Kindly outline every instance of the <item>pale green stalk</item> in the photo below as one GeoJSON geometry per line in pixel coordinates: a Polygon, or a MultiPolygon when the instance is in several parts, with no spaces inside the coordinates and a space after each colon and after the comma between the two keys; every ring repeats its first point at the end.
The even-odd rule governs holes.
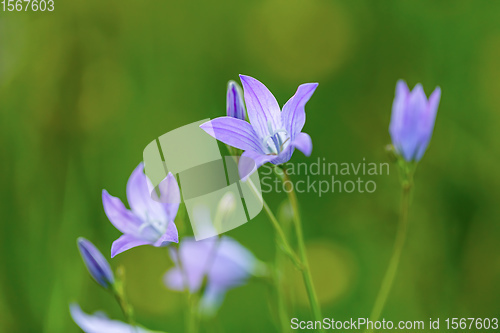
{"type": "Polygon", "coordinates": [[[278,240],[280,243],[280,247],[283,252],[291,259],[294,264],[299,270],[303,270],[303,265],[289,244],[285,235],[278,221],[262,196],[257,190],[254,184],[250,178],[248,178],[247,182],[255,195],[259,199],[263,205],[265,211],[272,224],[275,229],[278,240]]]}
{"type": "MultiPolygon", "coordinates": [[[[295,191],[292,186],[290,190],[286,191],[293,211],[293,218],[299,251],[300,259],[304,268],[301,270],[309,301],[313,315],[315,321],[322,321],[323,319],[319,303],[314,286],[308,261],[304,239],[302,229],[302,223],[301,221],[299,207],[295,191]]],[[[286,170],[283,170],[284,180],[283,184],[290,180],[286,170]]],[[[323,329],[318,331],[323,332],[323,329]]]]}
{"type": "MultiPolygon", "coordinates": [[[[374,322],[379,320],[392,287],[398,268],[403,248],[406,240],[408,227],[408,215],[410,203],[411,191],[413,184],[413,176],[415,168],[414,164],[399,161],[402,181],[401,203],[399,225],[394,245],[392,257],[391,258],[386,272],[382,281],[381,287],[378,293],[372,312],[369,319],[374,322]]],[[[369,329],[364,332],[372,332],[374,329],[369,329]]]]}

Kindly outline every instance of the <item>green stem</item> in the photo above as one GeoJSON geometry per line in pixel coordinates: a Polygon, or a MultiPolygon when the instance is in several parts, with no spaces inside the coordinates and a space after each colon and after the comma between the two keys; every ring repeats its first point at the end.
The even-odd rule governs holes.
{"type": "Polygon", "coordinates": [[[264,209],[268,216],[276,232],[277,238],[280,244],[280,248],[287,254],[294,264],[299,270],[303,270],[303,265],[301,261],[297,256],[290,246],[284,233],[278,221],[262,196],[256,188],[255,185],[249,177],[247,181],[255,196],[260,200],[263,205],[264,209]]]}
{"type": "Polygon", "coordinates": [[[277,251],[276,253],[274,266],[273,277],[277,301],[278,318],[279,324],[281,328],[281,332],[288,332],[290,327],[289,324],[290,317],[288,315],[286,306],[286,302],[284,296],[284,286],[282,276],[283,263],[282,256],[281,252],[277,251]]]}
{"type": "Polygon", "coordinates": [[[133,316],[133,312],[132,308],[128,303],[123,293],[124,292],[119,291],[115,289],[113,293],[117,302],[118,303],[127,323],[131,326],[133,327],[135,333],[137,330],[136,323],[133,316]]]}
{"type": "Polygon", "coordinates": [[[137,331],[135,320],[134,321],[133,309],[130,304],[129,304],[125,295],[125,273],[123,267],[119,267],[116,273],[118,278],[112,287],[111,291],[117,302],[118,303],[127,323],[134,327],[134,331],[137,331]]]}
{"type": "MultiPolygon", "coordinates": [[[[292,187],[286,191],[293,211],[293,218],[299,251],[300,258],[303,266],[302,273],[311,308],[315,321],[322,321],[323,319],[318,299],[316,294],[308,261],[303,234],[298,202],[294,188],[292,187]]],[[[284,185],[290,180],[286,170],[283,170],[284,178],[284,185]]]]}
{"type": "MultiPolygon", "coordinates": [[[[374,322],[378,320],[384,308],[387,299],[392,287],[398,268],[402,252],[406,239],[408,227],[408,214],[410,202],[410,197],[412,185],[412,172],[407,169],[403,173],[402,189],[399,225],[394,245],[393,253],[389,263],[389,265],[385,274],[378,294],[370,317],[370,320],[374,322]]],[[[370,333],[374,330],[372,329],[365,331],[370,333]]]]}

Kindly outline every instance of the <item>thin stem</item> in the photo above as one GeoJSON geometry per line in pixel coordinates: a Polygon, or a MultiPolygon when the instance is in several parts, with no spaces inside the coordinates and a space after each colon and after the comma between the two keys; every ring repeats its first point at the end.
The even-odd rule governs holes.
{"type": "Polygon", "coordinates": [[[287,254],[294,264],[299,270],[303,270],[304,268],[302,263],[290,246],[284,233],[278,221],[262,196],[257,190],[254,184],[250,178],[248,178],[247,181],[254,194],[261,202],[276,232],[277,239],[280,243],[280,248],[287,254]]]}
{"type": "Polygon", "coordinates": [[[117,302],[118,303],[127,323],[131,326],[132,326],[132,333],[138,332],[137,331],[137,329],[135,321],[133,315],[133,311],[131,307],[128,303],[123,293],[113,289],[113,293],[117,302]]]}
{"type": "MultiPolygon", "coordinates": [[[[311,308],[315,321],[322,321],[323,319],[317,296],[315,290],[309,265],[306,250],[302,229],[302,225],[298,202],[294,188],[292,186],[286,191],[293,211],[293,218],[299,251],[300,258],[303,266],[302,273],[311,308]]],[[[290,180],[286,170],[283,170],[284,178],[284,185],[290,180]]]]}
{"type": "Polygon", "coordinates": [[[277,251],[276,253],[274,267],[273,276],[275,291],[276,291],[277,305],[278,319],[281,330],[281,332],[289,332],[289,321],[290,317],[288,316],[284,294],[282,277],[283,261],[281,252],[277,251]]]}
{"type": "Polygon", "coordinates": [[[137,329],[133,314],[133,309],[126,299],[125,292],[125,273],[123,267],[119,267],[117,271],[118,280],[113,284],[111,291],[117,302],[118,303],[127,323],[133,327],[133,332],[137,332],[137,329]]]}
{"type": "MultiPolygon", "coordinates": [[[[384,308],[387,299],[392,287],[398,268],[402,252],[406,239],[408,227],[408,214],[410,202],[410,197],[412,185],[412,172],[405,171],[403,175],[400,213],[400,218],[399,225],[394,245],[393,253],[389,263],[389,265],[383,279],[382,284],[376,299],[370,318],[370,320],[374,322],[378,320],[384,308]]],[[[374,329],[370,329],[365,332],[372,332],[374,329]]]]}
{"type": "Polygon", "coordinates": [[[196,303],[195,299],[195,295],[191,294],[189,283],[188,275],[183,265],[180,254],[179,244],[174,244],[176,245],[172,247],[175,254],[174,264],[179,266],[179,271],[180,269],[182,279],[183,287],[185,295],[185,307],[186,311],[184,315],[185,325],[186,332],[192,333],[196,333],[197,331],[196,325],[197,317],[193,310],[193,303],[196,303]]]}

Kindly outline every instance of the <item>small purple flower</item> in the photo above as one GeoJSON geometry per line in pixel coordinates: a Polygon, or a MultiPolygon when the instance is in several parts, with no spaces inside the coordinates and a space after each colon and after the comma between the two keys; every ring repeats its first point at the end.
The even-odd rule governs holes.
{"type": "Polygon", "coordinates": [[[70,312],[73,319],[78,326],[86,333],[146,333],[150,331],[137,326],[132,326],[121,321],[109,319],[103,312],[97,312],[92,315],[87,314],[76,304],[70,304],[70,312]]]}
{"type": "Polygon", "coordinates": [[[82,258],[86,267],[93,279],[103,287],[107,289],[114,284],[114,276],[109,264],[100,251],[88,240],[82,237],[78,237],[77,242],[78,248],[82,258]]]}
{"type": "Polygon", "coordinates": [[[202,288],[205,280],[206,284],[200,303],[200,313],[207,315],[213,315],[221,304],[227,291],[230,289],[244,284],[250,276],[259,274],[263,264],[254,257],[252,253],[230,237],[224,236],[219,239],[213,238],[197,241],[192,238],[184,238],[180,244],[178,253],[174,249],[170,249],[170,255],[175,264],[166,274],[164,278],[165,285],[171,290],[182,291],[189,289],[190,293],[196,293],[202,288]]]}
{"type": "Polygon", "coordinates": [[[414,161],[418,162],[422,157],[427,148],[431,138],[441,95],[441,89],[437,86],[428,101],[421,84],[417,84],[411,93],[405,81],[399,80],[397,83],[395,97],[392,108],[392,115],[389,130],[393,144],[397,152],[408,162],[414,161]]]}
{"type": "Polygon", "coordinates": [[[242,90],[236,82],[231,80],[228,84],[226,105],[227,111],[227,116],[243,120],[246,120],[246,114],[245,107],[243,101],[243,96],[242,90]]]}
{"type": "Polygon", "coordinates": [[[283,107],[282,112],[275,98],[265,85],[252,77],[239,75],[243,85],[245,102],[250,123],[243,120],[229,116],[217,118],[203,124],[200,127],[213,137],[230,146],[243,150],[242,159],[239,166],[240,176],[245,178],[263,164],[270,162],[277,165],[287,162],[291,157],[295,148],[299,149],[308,157],[312,151],[312,142],[309,135],[301,131],[305,123],[305,105],[316,89],[318,83],[309,83],[300,85],[295,94],[283,107]]]}
{"type": "Polygon", "coordinates": [[[111,250],[111,257],[134,247],[142,245],[152,245],[156,247],[166,246],[171,242],[178,242],[178,233],[174,221],[180,202],[180,191],[175,178],[170,172],[159,186],[160,196],[159,200],[153,200],[150,193],[156,194],[150,181],[143,172],[144,168],[142,162],[133,172],[127,183],[127,197],[131,210],[127,209],[119,198],[113,197],[104,189],[102,193],[103,206],[109,220],[123,235],[113,242],[111,250]]]}

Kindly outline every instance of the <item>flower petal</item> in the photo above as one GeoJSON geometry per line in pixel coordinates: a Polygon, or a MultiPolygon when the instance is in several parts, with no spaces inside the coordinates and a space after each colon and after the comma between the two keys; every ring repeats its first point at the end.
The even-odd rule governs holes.
{"type": "Polygon", "coordinates": [[[417,84],[410,94],[406,110],[403,115],[403,129],[400,134],[401,148],[400,152],[407,161],[415,160],[417,154],[417,150],[422,139],[419,131],[421,120],[427,109],[427,99],[425,93],[421,84],[417,84]]]}
{"type": "MultiPolygon", "coordinates": [[[[207,267],[206,263],[208,262],[210,255],[217,252],[213,251],[216,240],[213,238],[197,241],[190,237],[182,238],[182,241],[179,246],[179,258],[173,257],[172,260],[177,263],[180,259],[180,265],[176,264],[176,266],[168,271],[164,278],[164,283],[169,289],[178,290],[184,290],[187,282],[191,293],[197,292],[201,287],[206,273],[207,267]]],[[[170,255],[172,256],[173,252],[171,250],[170,255]]]]}
{"type": "Polygon", "coordinates": [[[209,285],[205,290],[201,299],[199,303],[199,310],[201,315],[208,318],[212,317],[216,314],[222,303],[225,297],[226,290],[213,285],[209,285]]]}
{"type": "Polygon", "coordinates": [[[132,248],[135,247],[143,245],[151,245],[151,242],[146,241],[148,240],[139,239],[131,235],[125,234],[121,236],[118,239],[113,242],[111,250],[111,258],[115,257],[116,255],[132,248]]]}
{"type": "Polygon", "coordinates": [[[418,149],[415,158],[416,162],[420,160],[425,152],[429,144],[433,131],[437,112],[440,100],[441,95],[441,91],[440,87],[436,87],[430,97],[427,105],[427,109],[421,116],[419,130],[420,141],[418,149]]]}
{"type": "Polygon", "coordinates": [[[433,120],[435,119],[440,101],[441,95],[441,91],[440,86],[436,87],[432,94],[430,95],[428,103],[429,115],[429,117],[433,120]]]}
{"type": "Polygon", "coordinates": [[[175,223],[172,221],[168,223],[167,230],[153,245],[156,247],[163,247],[168,245],[172,242],[178,243],[179,241],[178,236],[178,232],[175,223]]]}
{"type": "Polygon", "coordinates": [[[269,135],[268,123],[271,124],[273,131],[275,131],[282,128],[282,124],[280,108],[275,98],[265,85],[250,76],[240,75],[240,77],[244,90],[244,97],[250,122],[260,138],[264,138],[269,135]]]}
{"type": "Polygon", "coordinates": [[[107,216],[110,221],[117,229],[123,233],[135,233],[141,225],[142,221],[132,212],[126,208],[120,199],[112,196],[104,189],[102,193],[102,198],[104,210],[107,216]]]}
{"type": "Polygon", "coordinates": [[[229,81],[228,85],[227,94],[226,106],[227,112],[227,117],[233,117],[238,119],[245,120],[246,118],[246,114],[245,107],[243,101],[243,95],[242,90],[239,86],[235,81],[229,81]]]}
{"type": "Polygon", "coordinates": [[[160,193],[160,198],[158,198],[155,190],[152,195],[155,200],[159,202],[163,203],[166,213],[167,221],[173,221],[177,214],[181,199],[180,194],[180,190],[176,179],[170,171],[167,176],[164,180],[162,180],[158,186],[160,193]]]}
{"type": "Polygon", "coordinates": [[[307,134],[303,132],[300,133],[299,132],[293,141],[292,141],[290,145],[296,148],[302,152],[305,155],[309,157],[311,155],[313,146],[312,147],[312,142],[311,137],[307,134]]]}
{"type": "Polygon", "coordinates": [[[262,152],[262,146],[261,141],[255,132],[253,127],[247,122],[240,119],[229,117],[219,117],[203,124],[200,126],[203,130],[216,139],[226,144],[242,150],[252,150],[262,152]]]}
{"type": "Polygon", "coordinates": [[[151,183],[144,173],[144,166],[141,162],[133,171],[127,183],[127,199],[130,206],[134,213],[144,221],[151,219],[162,221],[166,221],[167,219],[165,208],[163,204],[152,199],[151,194],[149,189],[154,189],[151,183]]]}
{"type": "MultiPolygon", "coordinates": [[[[177,265],[177,266],[169,269],[165,274],[163,278],[163,282],[166,287],[171,290],[179,291],[183,291],[187,288],[185,288],[185,283],[182,272],[180,266],[177,265]]],[[[194,289],[189,291],[194,292],[194,289]]]]}
{"type": "Polygon", "coordinates": [[[261,166],[266,163],[276,158],[276,155],[268,155],[249,150],[247,150],[241,155],[238,166],[239,171],[240,179],[244,181],[254,172],[261,166]]]}
{"type": "Polygon", "coordinates": [[[408,100],[410,93],[408,86],[404,80],[398,80],[396,87],[395,96],[392,107],[391,121],[390,122],[389,131],[394,145],[398,151],[401,151],[400,143],[401,139],[401,134],[403,130],[403,126],[404,114],[407,106],[408,100]]]}
{"type": "Polygon", "coordinates": [[[318,83],[307,83],[299,86],[295,94],[288,101],[283,107],[282,117],[283,125],[288,132],[291,139],[293,141],[295,137],[295,134],[300,132],[304,126],[306,117],[305,112],[305,105],[308,101],[314,92],[318,85],[318,83]]]}
{"type": "Polygon", "coordinates": [[[89,333],[126,333],[130,332],[143,333],[149,332],[148,331],[140,327],[135,326],[135,327],[129,325],[123,322],[116,320],[112,320],[108,318],[102,314],[98,314],[90,315],[85,313],[81,309],[78,304],[72,303],[74,304],[70,304],[70,312],[72,317],[75,322],[84,332],[89,333]]]}

